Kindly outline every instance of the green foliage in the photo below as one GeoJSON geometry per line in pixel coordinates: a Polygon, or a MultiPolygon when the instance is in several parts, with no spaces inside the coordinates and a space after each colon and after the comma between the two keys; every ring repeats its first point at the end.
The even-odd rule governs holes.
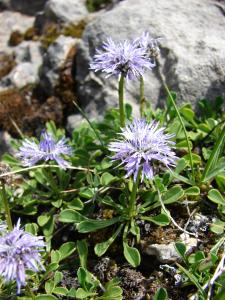
{"type": "MultiPolygon", "coordinates": [[[[224,129],[224,116],[222,111],[221,98],[217,98],[215,103],[202,100],[199,103],[202,113],[199,117],[188,103],[177,108],[184,124],[188,139],[188,143],[171,99],[168,96],[166,109],[152,110],[149,104],[145,112],[146,118],[150,121],[154,118],[166,127],[168,134],[174,134],[175,150],[179,158],[174,169],[166,170],[153,161],[153,165],[156,175],[152,181],[145,179],[139,183],[136,189],[132,178],[125,178],[124,166],[114,164],[110,158],[111,154],[107,147],[110,141],[116,139],[120,131],[120,117],[117,108],[107,111],[102,121],[83,123],[73,131],[69,142],[75,152],[70,159],[71,167],[64,171],[53,162],[42,164],[29,168],[23,168],[18,160],[6,153],[3,161],[10,166],[14,177],[13,184],[6,184],[6,193],[13,221],[21,217],[26,231],[36,235],[44,235],[46,242],[46,251],[43,255],[46,271],[35,276],[28,272],[29,284],[36,300],[61,299],[114,300],[119,300],[123,298],[119,280],[116,278],[102,282],[90,267],[89,260],[96,260],[105,255],[114,255],[115,260],[123,263],[128,262],[133,269],[145,263],[143,259],[141,241],[161,227],[162,232],[173,229],[177,231],[194,218],[192,212],[196,210],[201,216],[205,211],[210,215],[207,224],[207,232],[200,236],[200,241],[209,231],[211,251],[204,243],[204,249],[195,248],[189,253],[184,243],[176,242],[175,246],[181,260],[177,266],[177,273],[183,278],[179,288],[194,286],[197,299],[207,299],[208,288],[204,288],[212,278],[219,262],[224,241],[225,215],[225,205],[224,194],[225,190],[224,129]],[[65,272],[69,272],[77,281],[77,286],[65,286],[65,272]],[[131,210],[132,195],[135,195],[133,208],[131,210]],[[151,233],[143,233],[148,225],[151,233]],[[175,218],[180,227],[176,228],[175,218]],[[180,221],[185,214],[185,220],[180,221]]],[[[220,274],[213,286],[213,300],[222,300],[224,296],[224,274],[220,274]]],[[[171,298],[170,292],[159,282],[153,300],[165,300],[171,298]]],[[[47,130],[57,139],[64,136],[64,130],[58,129],[52,121],[46,124],[47,130]]],[[[0,297],[15,292],[15,285],[11,284],[5,287],[3,283],[0,297]]],[[[125,113],[127,119],[132,120],[132,107],[126,104],[125,113]]],[[[1,220],[4,220],[4,205],[0,203],[1,220]]],[[[30,299],[28,291],[23,288],[24,297],[30,299]]],[[[14,144],[17,149],[22,141],[14,140],[14,144]]],[[[176,94],[172,91],[172,96],[177,105],[176,94]]],[[[198,233],[201,229],[197,228],[192,234],[198,233]]]]}

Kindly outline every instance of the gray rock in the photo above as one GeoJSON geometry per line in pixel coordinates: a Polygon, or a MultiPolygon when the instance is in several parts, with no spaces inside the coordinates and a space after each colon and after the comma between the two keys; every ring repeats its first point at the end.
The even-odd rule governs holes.
{"type": "Polygon", "coordinates": [[[54,88],[58,82],[59,76],[59,71],[60,67],[62,67],[66,60],[72,48],[76,45],[78,40],[77,39],[60,35],[53,44],[49,47],[47,52],[44,57],[43,64],[43,65],[40,71],[40,82],[42,87],[46,92],[49,95],[53,95],[54,91],[54,88]]]}
{"type": "Polygon", "coordinates": [[[8,11],[4,11],[0,12],[0,47],[1,51],[2,51],[10,53],[13,51],[13,48],[8,46],[8,42],[11,32],[17,30],[21,32],[22,33],[26,31],[29,28],[33,26],[34,18],[34,17],[23,15],[21,13],[8,11]]]}
{"type": "Polygon", "coordinates": [[[42,10],[43,10],[44,6],[47,1],[48,0],[33,0],[32,2],[28,0],[0,0],[0,8],[5,9],[14,10],[23,13],[23,14],[34,15],[38,12],[42,10]]]}
{"type": "Polygon", "coordinates": [[[38,41],[23,41],[22,43],[15,47],[13,53],[14,51],[15,60],[18,64],[22,62],[31,62],[33,65],[36,71],[38,72],[38,70],[42,64],[43,60],[42,56],[41,43],[38,41]]]}
{"type": "MultiPolygon", "coordinates": [[[[77,95],[87,107],[87,112],[92,114],[92,108],[89,109],[90,103],[94,102],[97,114],[101,114],[104,108],[118,104],[117,87],[117,78],[105,78],[105,74],[95,73],[89,70],[89,64],[96,50],[107,37],[111,37],[116,41],[137,38],[145,31],[149,31],[153,37],[162,37],[161,44],[161,69],[170,88],[177,92],[179,102],[188,100],[195,104],[197,100],[204,97],[211,98],[220,95],[224,96],[225,72],[225,41],[224,37],[225,20],[224,16],[214,0],[203,1],[199,0],[190,0],[187,5],[186,0],[151,1],[145,0],[124,0],[111,10],[98,15],[94,20],[86,26],[83,36],[83,40],[78,49],[76,65],[77,95]]],[[[147,72],[145,76],[146,98],[156,105],[161,101],[165,102],[165,94],[156,68],[151,72],[147,72]]],[[[126,100],[137,105],[139,97],[139,85],[137,81],[127,83],[126,100]]]]}
{"type": "Polygon", "coordinates": [[[42,64],[42,60],[41,47],[40,42],[24,41],[16,47],[15,46],[13,51],[17,65],[13,68],[11,72],[1,80],[0,85],[1,91],[8,87],[15,87],[20,89],[28,85],[38,84],[39,80],[39,69],[42,64]]]}
{"type": "Polygon", "coordinates": [[[4,86],[5,85],[6,85],[10,87],[12,86],[17,88],[20,89],[24,87],[29,85],[33,85],[37,84],[39,80],[38,73],[35,67],[32,63],[28,62],[24,62],[17,65],[2,81],[4,86]]]}
{"type": "Polygon", "coordinates": [[[13,150],[10,144],[11,137],[8,132],[0,130],[0,159],[1,157],[4,153],[8,153],[13,154],[14,151],[13,150]]]}
{"type": "Polygon", "coordinates": [[[46,19],[53,21],[60,22],[65,24],[66,23],[77,23],[86,17],[88,13],[85,3],[87,1],[83,0],[66,0],[68,1],[62,0],[49,0],[46,5],[45,8],[44,12],[46,17],[46,19]]]}
{"type": "MultiPolygon", "coordinates": [[[[167,244],[158,244],[144,245],[144,253],[152,256],[156,256],[157,260],[161,263],[172,263],[178,260],[180,257],[176,251],[174,242],[167,244]]],[[[192,250],[193,248],[197,246],[197,238],[190,237],[188,234],[184,233],[180,235],[180,240],[186,245],[187,251],[188,252],[192,250]]]]}

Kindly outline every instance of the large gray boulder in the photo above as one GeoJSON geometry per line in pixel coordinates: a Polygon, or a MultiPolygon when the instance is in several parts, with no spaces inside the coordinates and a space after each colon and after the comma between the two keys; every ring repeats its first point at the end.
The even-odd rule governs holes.
{"type": "Polygon", "coordinates": [[[75,24],[79,22],[87,16],[88,12],[86,6],[86,1],[84,0],[49,0],[46,5],[44,10],[45,18],[52,21],[59,22],[66,24],[72,23],[75,24]]]}
{"type": "MultiPolygon", "coordinates": [[[[169,0],[165,1],[157,0],[153,1],[145,0],[124,0],[112,9],[99,15],[90,23],[86,27],[77,53],[76,68],[77,91],[78,97],[86,107],[87,113],[91,116],[101,114],[105,108],[118,103],[117,88],[117,78],[110,77],[106,79],[104,73],[90,71],[89,64],[95,54],[96,48],[100,48],[102,43],[107,37],[111,37],[116,41],[137,38],[145,31],[149,31],[152,37],[161,37],[161,69],[170,88],[178,93],[178,102],[188,100],[195,104],[198,99],[205,97],[212,99],[219,95],[225,96],[224,86],[225,82],[225,19],[218,1],[212,0],[169,0]]],[[[148,71],[145,76],[146,95],[156,106],[161,101],[165,101],[165,94],[159,76],[157,67],[152,72],[148,71]]],[[[126,99],[136,107],[139,95],[138,82],[127,82],[126,99]]]]}

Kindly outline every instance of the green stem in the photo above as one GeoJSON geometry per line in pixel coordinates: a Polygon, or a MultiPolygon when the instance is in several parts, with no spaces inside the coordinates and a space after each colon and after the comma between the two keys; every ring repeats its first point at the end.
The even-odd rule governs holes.
{"type": "Polygon", "coordinates": [[[104,147],[104,144],[98,132],[95,128],[91,122],[82,108],[74,101],[73,102],[74,106],[78,109],[81,114],[86,120],[93,131],[94,132],[102,147],[104,147]]]}
{"type": "Polygon", "coordinates": [[[136,206],[136,196],[139,183],[140,179],[141,171],[139,168],[138,174],[136,179],[137,180],[133,182],[133,185],[130,199],[129,208],[129,217],[132,218],[136,215],[137,211],[136,206]]]}
{"type": "MultiPolygon", "coordinates": [[[[28,171],[41,168],[62,168],[58,165],[47,165],[43,164],[41,165],[37,165],[20,169],[13,171],[4,173],[0,175],[0,178],[13,175],[18,173],[22,173],[28,171]]],[[[78,167],[68,166],[67,169],[76,170],[81,171],[94,172],[94,170],[86,168],[78,167]]]]}
{"type": "Polygon", "coordinates": [[[121,127],[125,127],[125,121],[124,104],[124,79],[125,81],[124,75],[121,74],[119,81],[119,87],[118,91],[119,97],[119,103],[120,119],[120,125],[121,127]]]}
{"type": "Polygon", "coordinates": [[[225,125],[215,145],[207,162],[202,175],[201,182],[205,182],[207,180],[205,180],[209,172],[218,160],[220,152],[220,148],[223,149],[223,145],[225,138],[225,125]]]}
{"type": "Polygon", "coordinates": [[[191,150],[187,133],[184,123],[178,109],[171,93],[166,83],[166,82],[165,78],[160,69],[160,64],[159,60],[157,60],[158,68],[157,68],[159,76],[165,89],[170,100],[175,110],[179,120],[182,128],[184,132],[187,145],[189,155],[190,159],[190,164],[192,172],[193,181],[195,182],[195,175],[193,162],[191,150]]]}
{"type": "Polygon", "coordinates": [[[192,172],[192,178],[195,183],[195,175],[193,162],[191,150],[187,133],[183,120],[178,109],[171,93],[166,83],[164,83],[164,86],[167,93],[173,106],[175,110],[181,125],[183,129],[187,145],[190,160],[190,164],[192,172]]]}
{"type": "Polygon", "coordinates": [[[9,206],[8,201],[6,195],[5,186],[3,182],[1,183],[0,194],[0,198],[3,203],[5,209],[6,219],[7,225],[9,230],[11,231],[13,228],[11,217],[10,209],[9,206]]]}
{"type": "Polygon", "coordinates": [[[146,101],[144,94],[144,81],[143,76],[140,76],[140,116],[143,117],[144,115],[144,109],[146,101]]]}

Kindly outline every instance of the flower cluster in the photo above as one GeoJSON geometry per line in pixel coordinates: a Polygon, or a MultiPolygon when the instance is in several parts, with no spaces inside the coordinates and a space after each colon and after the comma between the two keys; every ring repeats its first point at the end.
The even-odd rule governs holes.
{"type": "Polygon", "coordinates": [[[18,152],[16,155],[22,162],[23,166],[31,166],[35,165],[38,161],[42,160],[46,161],[50,160],[54,160],[58,163],[60,167],[65,168],[70,165],[66,160],[61,157],[61,155],[72,155],[72,149],[66,142],[65,138],[60,139],[59,141],[55,141],[51,134],[44,132],[41,137],[39,144],[38,144],[33,141],[26,139],[22,142],[22,146],[20,147],[18,152]]]}
{"type": "Polygon", "coordinates": [[[120,160],[121,164],[125,165],[125,168],[127,172],[126,177],[128,177],[133,174],[135,182],[140,169],[142,172],[141,180],[145,178],[152,179],[154,175],[153,172],[153,161],[157,161],[163,164],[168,168],[175,165],[175,162],[177,158],[174,151],[171,149],[174,143],[171,141],[172,135],[163,133],[165,128],[158,128],[158,123],[154,122],[154,121],[148,124],[145,119],[136,119],[131,123],[127,124],[125,128],[123,128],[121,133],[122,139],[114,141],[109,144],[109,149],[116,154],[111,157],[113,161],[120,160]]]}
{"type": "Polygon", "coordinates": [[[41,262],[41,256],[39,252],[45,247],[45,245],[42,237],[34,236],[26,232],[20,228],[20,220],[11,232],[5,232],[0,238],[0,276],[2,276],[5,282],[9,282],[15,280],[17,284],[17,292],[20,293],[21,287],[26,285],[26,275],[25,273],[28,269],[38,273],[40,267],[43,271],[44,268],[41,262]]]}
{"type": "Polygon", "coordinates": [[[149,47],[150,43],[155,46],[153,39],[149,40],[150,38],[148,34],[144,34],[141,39],[137,39],[133,41],[126,40],[123,42],[116,43],[109,37],[106,42],[104,42],[102,46],[103,50],[97,50],[97,53],[94,57],[93,61],[90,65],[90,68],[96,71],[100,70],[108,74],[108,76],[113,75],[119,75],[121,74],[128,79],[131,80],[138,78],[143,75],[146,69],[152,69],[155,65],[154,61],[148,56],[149,51],[149,47]]]}

